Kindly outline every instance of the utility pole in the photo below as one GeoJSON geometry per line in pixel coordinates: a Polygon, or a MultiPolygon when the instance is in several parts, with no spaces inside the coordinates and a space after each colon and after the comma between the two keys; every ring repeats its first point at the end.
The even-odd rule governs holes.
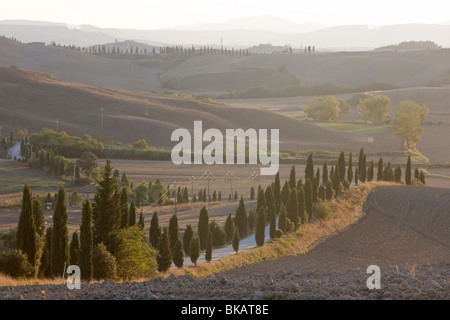
{"type": "Polygon", "coordinates": [[[191,201],[192,203],[194,198],[194,194],[193,183],[194,183],[196,179],[192,176],[189,180],[191,183],[191,194],[192,196],[191,201]]]}
{"type": "Polygon", "coordinates": [[[105,131],[104,130],[103,118],[103,114],[104,108],[102,108],[104,107],[100,108],[101,114],[101,132],[105,131]]]}

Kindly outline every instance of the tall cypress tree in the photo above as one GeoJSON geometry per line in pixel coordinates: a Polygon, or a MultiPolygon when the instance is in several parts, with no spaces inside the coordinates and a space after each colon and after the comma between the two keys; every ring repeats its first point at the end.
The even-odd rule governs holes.
{"type": "Polygon", "coordinates": [[[320,185],[318,189],[318,199],[322,200],[322,201],[326,199],[326,194],[324,185],[320,185]]]}
{"type": "Polygon", "coordinates": [[[273,211],[275,214],[275,203],[272,186],[270,185],[268,185],[265,192],[266,204],[267,212],[266,210],[267,217],[268,219],[273,211]]]}
{"type": "Polygon", "coordinates": [[[328,168],[326,160],[323,165],[322,174],[322,184],[325,185],[326,185],[327,182],[329,178],[328,175],[328,168]]]}
{"type": "Polygon", "coordinates": [[[298,196],[297,194],[298,200],[298,216],[300,220],[299,223],[304,224],[306,223],[308,219],[308,215],[306,214],[305,203],[305,195],[304,188],[303,188],[298,191],[298,196]]]}
{"type": "Polygon", "coordinates": [[[383,160],[380,156],[377,167],[377,181],[382,181],[383,179],[383,160]]]}
{"type": "Polygon", "coordinates": [[[354,178],[355,180],[355,185],[358,185],[358,181],[359,177],[358,167],[356,167],[355,170],[354,178]]]}
{"type": "Polygon", "coordinates": [[[200,254],[200,240],[198,236],[196,237],[192,237],[189,250],[190,254],[190,259],[192,263],[196,266],[198,258],[199,258],[200,254]]]}
{"type": "Polygon", "coordinates": [[[336,197],[339,193],[340,181],[340,173],[338,169],[337,168],[334,172],[334,175],[332,177],[332,184],[334,192],[336,197]]]}
{"type": "Polygon", "coordinates": [[[28,255],[28,260],[33,267],[36,265],[37,243],[37,236],[33,213],[33,208],[32,195],[28,183],[26,183],[23,190],[22,206],[20,215],[18,225],[16,236],[16,249],[21,250],[28,255]]]}
{"type": "Polygon", "coordinates": [[[347,179],[350,184],[352,183],[353,179],[353,163],[352,154],[350,151],[349,157],[349,161],[347,173],[347,179]]]}
{"type": "Polygon", "coordinates": [[[233,234],[234,230],[234,224],[231,213],[230,212],[225,222],[225,229],[224,227],[226,238],[226,242],[230,242],[232,239],[233,234]]]}
{"type": "Polygon", "coordinates": [[[121,190],[120,197],[121,217],[121,228],[127,228],[129,223],[129,218],[128,199],[128,195],[126,187],[122,187],[121,190]]]}
{"type": "Polygon", "coordinates": [[[80,262],[81,278],[86,281],[90,281],[93,276],[93,240],[92,217],[92,207],[88,199],[86,199],[83,204],[82,213],[82,219],[80,229],[80,262]]]}
{"type": "Polygon", "coordinates": [[[314,165],[313,163],[312,152],[308,157],[305,169],[305,180],[309,178],[311,182],[314,178],[314,165]]]}
{"type": "Polygon", "coordinates": [[[297,181],[297,187],[296,185],[297,190],[298,190],[303,187],[303,182],[301,178],[297,181]]]}
{"type": "Polygon", "coordinates": [[[318,194],[319,180],[316,178],[318,177],[315,177],[313,182],[312,183],[312,199],[313,203],[316,203],[318,201],[318,197],[317,192],[318,194]]]}
{"type": "Polygon", "coordinates": [[[363,154],[361,162],[361,167],[359,171],[360,180],[363,184],[366,180],[367,170],[366,156],[367,155],[363,154]]]}
{"type": "Polygon", "coordinates": [[[182,248],[182,242],[178,239],[174,247],[173,257],[173,261],[176,267],[181,268],[183,267],[184,257],[183,251],[182,248]]]}
{"type": "Polygon", "coordinates": [[[291,222],[295,223],[294,224],[295,229],[297,229],[299,225],[298,216],[298,201],[296,189],[294,189],[290,194],[288,203],[287,212],[287,216],[291,222]]]}
{"type": "Polygon", "coordinates": [[[204,250],[206,248],[207,240],[209,229],[209,219],[208,212],[206,208],[207,207],[203,207],[200,212],[198,226],[198,233],[200,244],[200,250],[204,250]]]}
{"type": "MultiPolygon", "coordinates": [[[[326,200],[331,200],[333,196],[333,188],[330,180],[328,180],[326,184],[326,200]]],[[[355,177],[356,179],[356,174],[355,177]]],[[[356,169],[357,171],[357,168],[356,169]]]]}
{"type": "Polygon", "coordinates": [[[266,213],[264,207],[261,207],[258,212],[255,234],[255,238],[257,246],[261,246],[264,244],[265,238],[265,233],[266,217],[266,213]]]}
{"type": "Polygon", "coordinates": [[[193,230],[191,224],[188,224],[185,231],[183,235],[183,248],[186,256],[189,256],[189,249],[191,240],[193,236],[193,230]]]}
{"type": "Polygon", "coordinates": [[[275,210],[272,210],[272,212],[270,212],[269,219],[269,233],[270,239],[274,239],[275,238],[276,228],[276,214],[275,210]]]}
{"type": "MultiPolygon", "coordinates": [[[[312,215],[313,209],[312,187],[311,181],[308,178],[305,183],[304,194],[305,192],[305,209],[308,215],[308,220],[310,220],[312,215]]],[[[339,173],[339,171],[337,169],[335,172],[339,173]]]]}
{"type": "MultiPolygon", "coordinates": [[[[235,225],[237,226],[239,230],[239,235],[244,238],[247,234],[248,226],[248,220],[247,213],[244,202],[243,198],[241,196],[240,202],[237,209],[236,208],[235,219],[235,225]]],[[[264,193],[261,189],[261,191],[264,196],[264,193]]]]}
{"type": "Polygon", "coordinates": [[[78,265],[79,263],[79,258],[80,248],[78,234],[77,232],[74,232],[72,236],[72,240],[71,240],[69,248],[70,254],[70,264],[73,265],[78,265]]]}
{"type": "Polygon", "coordinates": [[[416,166],[414,173],[414,177],[417,181],[419,178],[419,174],[420,176],[418,168],[416,166]]]}
{"type": "Polygon", "coordinates": [[[257,211],[259,211],[259,208],[264,207],[264,209],[267,205],[266,200],[266,196],[263,189],[259,189],[257,199],[257,211]]]}
{"type": "Polygon", "coordinates": [[[396,183],[400,183],[401,181],[401,176],[402,174],[400,165],[398,165],[395,170],[394,173],[394,180],[396,183]]]}
{"type": "Polygon", "coordinates": [[[129,213],[129,219],[128,226],[131,226],[129,227],[136,225],[136,209],[135,204],[133,199],[130,204],[129,213]]]}
{"type": "Polygon", "coordinates": [[[423,171],[421,171],[419,175],[419,180],[424,186],[425,184],[425,177],[423,171]]]}
{"type": "Polygon", "coordinates": [[[142,210],[141,209],[139,217],[138,226],[141,230],[144,230],[145,226],[145,222],[142,210]]]}
{"type": "Polygon", "coordinates": [[[66,197],[65,187],[61,186],[58,193],[58,199],[55,208],[53,216],[53,229],[50,262],[53,277],[54,276],[62,276],[65,271],[64,269],[64,265],[68,266],[70,258],[68,238],[68,234],[67,221],[68,219],[65,201],[66,197]]]}
{"type": "Polygon", "coordinates": [[[164,226],[163,230],[160,241],[159,240],[158,250],[159,254],[157,256],[158,271],[162,272],[166,271],[170,268],[172,261],[172,254],[170,248],[170,243],[168,233],[168,228],[164,226]]]}
{"type": "Polygon", "coordinates": [[[411,159],[409,155],[408,158],[405,171],[405,184],[407,185],[411,185],[411,159]]]}
{"type": "Polygon", "coordinates": [[[285,204],[282,204],[280,210],[278,222],[278,226],[279,228],[282,232],[286,232],[286,222],[287,216],[286,209],[284,205],[285,204]]]}
{"type": "Polygon", "coordinates": [[[170,247],[172,251],[174,251],[175,245],[178,239],[179,239],[178,230],[179,229],[178,224],[178,218],[176,214],[173,214],[170,220],[169,221],[169,233],[170,247]]]}
{"type": "Polygon", "coordinates": [[[51,246],[52,236],[53,226],[52,228],[51,226],[47,228],[45,235],[45,242],[43,252],[41,259],[41,263],[39,269],[39,277],[44,278],[49,278],[52,276],[51,273],[50,258],[51,246]]]}
{"type": "Polygon", "coordinates": [[[114,255],[114,237],[120,229],[121,223],[121,218],[120,195],[117,186],[116,180],[112,176],[112,169],[110,160],[108,159],[102,173],[102,178],[98,183],[97,192],[94,199],[93,211],[94,223],[94,244],[104,243],[110,253],[114,255]]]}
{"type": "Polygon", "coordinates": [[[206,261],[209,262],[212,260],[212,255],[213,237],[212,233],[209,229],[207,243],[206,247],[205,258],[206,261]]]}
{"type": "Polygon", "coordinates": [[[154,248],[158,248],[159,238],[160,240],[161,234],[161,229],[159,226],[158,212],[154,212],[151,220],[149,232],[149,239],[150,243],[153,247],[154,248]]]}
{"type": "Polygon", "coordinates": [[[338,161],[337,167],[339,171],[340,181],[342,182],[345,178],[345,155],[343,151],[341,151],[339,156],[338,161]]]}
{"type": "Polygon", "coordinates": [[[236,227],[235,227],[232,240],[232,245],[233,249],[236,253],[236,254],[238,253],[240,240],[239,229],[236,227]]]}
{"type": "Polygon", "coordinates": [[[33,199],[33,217],[37,234],[40,238],[44,237],[45,232],[45,228],[44,209],[41,200],[40,196],[35,196],[33,199]]]}
{"type": "Polygon", "coordinates": [[[292,165],[289,178],[289,187],[292,189],[296,187],[296,174],[295,167],[296,166],[292,165]]]}
{"type": "Polygon", "coordinates": [[[281,204],[281,186],[279,174],[279,171],[278,171],[275,178],[273,190],[274,198],[275,202],[275,206],[276,212],[278,212],[280,208],[281,204]]]}
{"type": "Polygon", "coordinates": [[[286,207],[288,203],[290,192],[290,188],[288,182],[289,181],[285,181],[285,182],[282,189],[281,196],[281,201],[285,206],[286,207]]]}
{"type": "Polygon", "coordinates": [[[373,180],[374,176],[374,162],[375,161],[371,160],[368,170],[367,179],[368,182],[371,182],[373,180]]]}

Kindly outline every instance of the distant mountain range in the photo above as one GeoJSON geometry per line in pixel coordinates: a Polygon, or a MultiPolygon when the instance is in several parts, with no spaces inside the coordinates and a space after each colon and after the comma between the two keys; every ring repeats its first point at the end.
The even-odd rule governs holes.
{"type": "Polygon", "coordinates": [[[289,44],[295,48],[313,44],[319,50],[367,50],[407,41],[432,41],[443,47],[450,47],[450,24],[446,23],[436,24],[408,24],[381,26],[353,25],[331,27],[313,23],[298,24],[272,15],[265,15],[255,17],[241,18],[221,23],[207,23],[184,26],[169,29],[149,30],[142,30],[107,28],[101,28],[89,25],[82,25],[77,28],[65,24],[39,21],[22,21],[18,20],[0,21],[0,33],[8,37],[14,37],[23,42],[52,42],[68,45],[87,46],[125,40],[134,40],[157,46],[164,45],[187,45],[218,46],[223,42],[224,47],[247,47],[264,43],[270,43],[274,45],[284,45],[289,44]]]}

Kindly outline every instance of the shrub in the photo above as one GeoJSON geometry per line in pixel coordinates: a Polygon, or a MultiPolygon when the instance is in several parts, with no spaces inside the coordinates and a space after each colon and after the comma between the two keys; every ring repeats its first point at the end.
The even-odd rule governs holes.
{"type": "Polygon", "coordinates": [[[15,278],[32,276],[34,272],[34,269],[30,263],[29,263],[27,255],[20,250],[15,251],[14,249],[9,251],[5,252],[0,255],[0,271],[15,278]]]}
{"type": "Polygon", "coordinates": [[[117,265],[116,258],[108,251],[107,251],[106,247],[102,242],[94,249],[93,258],[93,272],[94,278],[98,279],[98,280],[102,279],[107,280],[115,280],[117,277],[117,265]]]}
{"type": "Polygon", "coordinates": [[[324,202],[319,202],[315,207],[315,216],[319,219],[323,220],[327,220],[331,218],[332,216],[332,211],[331,207],[328,203],[324,202]]]}
{"type": "Polygon", "coordinates": [[[288,218],[286,218],[286,232],[291,232],[293,231],[295,226],[293,222],[288,218]]]}
{"type": "Polygon", "coordinates": [[[275,232],[275,238],[281,238],[283,235],[283,231],[279,229],[278,228],[275,232]]]}

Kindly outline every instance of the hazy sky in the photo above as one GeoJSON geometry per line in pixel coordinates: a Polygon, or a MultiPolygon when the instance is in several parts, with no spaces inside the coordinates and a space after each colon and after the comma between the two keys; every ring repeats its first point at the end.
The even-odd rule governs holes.
{"type": "Polygon", "coordinates": [[[88,24],[104,27],[113,27],[147,29],[156,29],[191,24],[201,22],[221,22],[241,17],[265,14],[273,14],[299,23],[308,22],[315,22],[330,25],[359,24],[378,25],[394,24],[415,22],[424,23],[437,23],[450,20],[449,1],[445,0],[334,0],[198,0],[185,0],[80,0],[76,1],[54,0],[16,0],[3,2],[0,12],[0,20],[15,19],[40,20],[78,24],[88,24]]]}

